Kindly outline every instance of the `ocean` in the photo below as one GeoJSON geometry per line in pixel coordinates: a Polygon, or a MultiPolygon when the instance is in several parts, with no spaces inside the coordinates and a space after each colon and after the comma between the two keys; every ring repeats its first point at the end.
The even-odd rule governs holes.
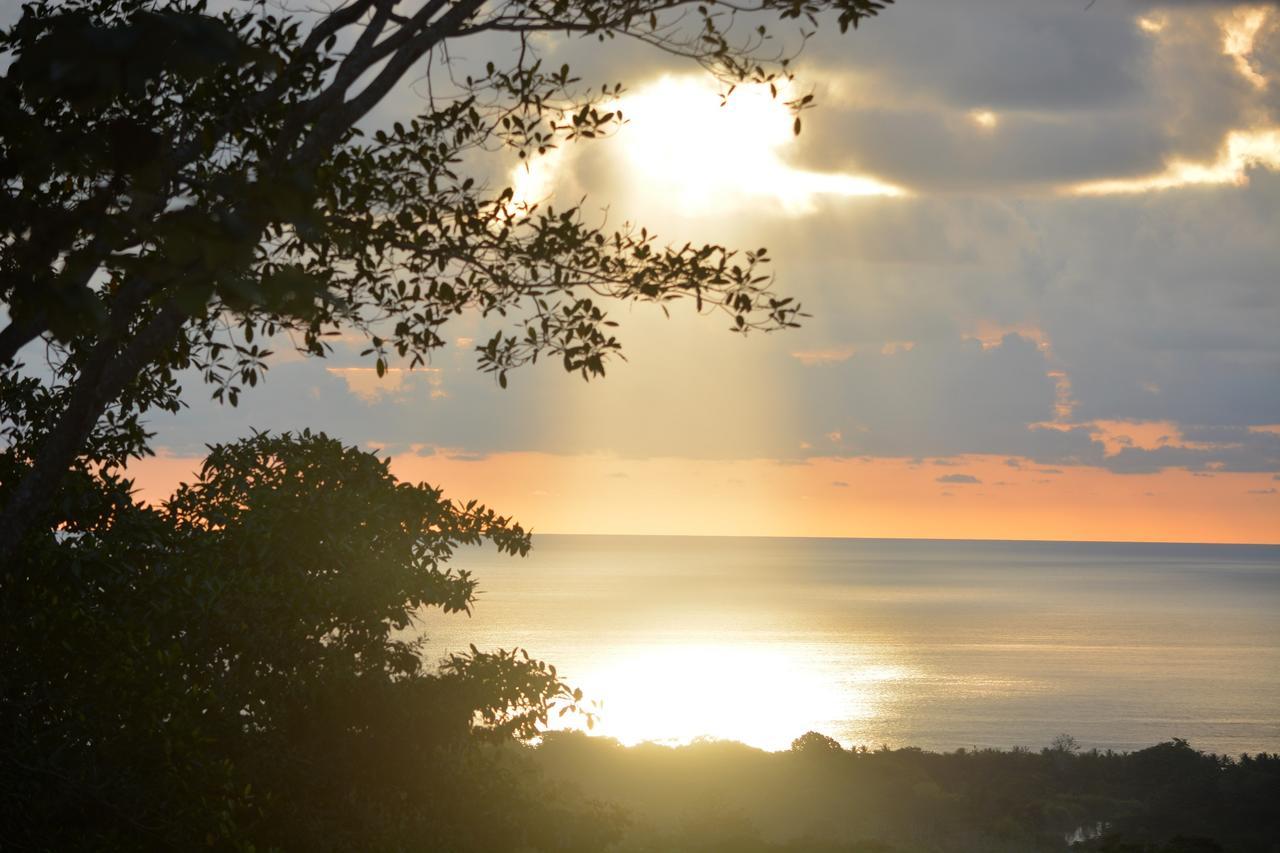
{"type": "MultiPolygon", "coordinates": [[[[624,741],[681,743],[702,737],[733,739],[769,750],[786,749],[793,738],[813,729],[852,747],[1041,747],[1068,733],[1084,748],[1136,749],[1178,736],[1200,749],[1230,754],[1280,750],[1280,546],[891,540],[582,536],[537,535],[529,558],[512,558],[488,549],[463,549],[453,564],[476,574],[482,593],[472,616],[429,613],[421,624],[432,656],[474,645],[484,649],[520,647],[556,665],[560,674],[598,704],[595,732],[624,741]]],[[[584,721],[571,715],[555,725],[581,727],[584,721]]]]}

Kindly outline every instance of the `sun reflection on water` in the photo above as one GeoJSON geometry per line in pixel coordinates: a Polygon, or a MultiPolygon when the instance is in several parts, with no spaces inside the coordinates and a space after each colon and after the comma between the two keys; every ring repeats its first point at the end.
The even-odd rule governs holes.
{"type": "Polygon", "coordinates": [[[701,737],[734,740],[765,749],[786,749],[794,738],[809,730],[830,730],[835,721],[869,720],[877,716],[885,683],[906,677],[903,669],[885,664],[835,669],[814,658],[806,647],[781,644],[707,644],[640,645],[623,648],[586,666],[574,679],[600,705],[596,732],[629,745],[647,741],[676,744],[687,743],[701,737]]]}

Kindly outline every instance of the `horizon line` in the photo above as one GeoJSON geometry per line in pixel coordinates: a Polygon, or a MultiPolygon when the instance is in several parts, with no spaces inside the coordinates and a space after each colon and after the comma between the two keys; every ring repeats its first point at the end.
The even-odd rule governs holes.
{"type": "Polygon", "coordinates": [[[1237,542],[1170,540],[1045,539],[1035,538],[1018,538],[1010,539],[992,538],[880,536],[784,535],[768,534],[730,534],[712,533],[706,534],[649,532],[645,533],[592,532],[570,531],[541,531],[529,530],[530,535],[593,537],[614,537],[716,539],[784,539],[885,542],[991,543],[1056,544],[1133,545],[1157,545],[1280,548],[1280,540],[1272,542],[1237,542]]]}

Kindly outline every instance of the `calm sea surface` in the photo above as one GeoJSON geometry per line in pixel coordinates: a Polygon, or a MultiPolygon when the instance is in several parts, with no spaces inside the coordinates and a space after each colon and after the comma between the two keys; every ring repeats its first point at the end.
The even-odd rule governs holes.
{"type": "Polygon", "coordinates": [[[422,623],[433,654],[449,650],[519,646],[556,665],[562,676],[602,703],[597,731],[629,743],[647,740],[682,742],[701,736],[729,738],[776,750],[807,730],[823,731],[848,745],[913,745],[928,748],[1044,746],[1060,733],[1070,733],[1085,747],[1130,749],[1181,736],[1202,749],[1231,753],[1280,750],[1280,547],[934,541],[570,536],[540,535],[527,560],[467,549],[455,563],[478,576],[483,594],[473,617],[432,614],[422,623]]]}

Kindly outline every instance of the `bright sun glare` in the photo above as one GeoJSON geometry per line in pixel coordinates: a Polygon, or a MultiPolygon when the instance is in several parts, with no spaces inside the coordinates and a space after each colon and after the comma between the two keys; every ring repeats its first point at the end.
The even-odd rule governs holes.
{"type": "Polygon", "coordinates": [[[629,745],[644,742],[684,743],[706,736],[738,741],[767,749],[786,749],[793,738],[808,730],[829,730],[834,722],[875,718],[885,683],[905,677],[897,666],[867,666],[837,673],[825,670],[808,653],[774,645],[704,644],[641,645],[599,662],[581,675],[581,683],[601,704],[597,732],[629,745]]]}
{"type": "Polygon", "coordinates": [[[685,212],[701,212],[733,206],[745,196],[772,197],[789,210],[806,209],[816,195],[860,196],[902,196],[903,190],[870,177],[800,170],[788,163],[782,154],[794,144],[793,115],[785,103],[790,93],[782,91],[774,98],[766,84],[739,86],[724,103],[712,80],[697,77],[666,77],[624,98],[619,105],[629,122],[618,134],[634,176],[651,190],[669,194],[685,212]]]}
{"type": "MultiPolygon", "coordinates": [[[[785,155],[795,145],[794,116],[786,104],[791,94],[782,88],[775,98],[766,84],[741,85],[724,101],[710,77],[666,76],[607,106],[621,111],[627,121],[611,142],[624,161],[632,192],[642,196],[657,196],[684,214],[699,215],[734,209],[748,198],[771,199],[789,213],[809,210],[816,196],[903,196],[904,189],[868,176],[803,170],[789,163],[785,155]]],[[[517,202],[535,203],[550,195],[565,164],[565,152],[558,150],[512,172],[517,202]]]]}

